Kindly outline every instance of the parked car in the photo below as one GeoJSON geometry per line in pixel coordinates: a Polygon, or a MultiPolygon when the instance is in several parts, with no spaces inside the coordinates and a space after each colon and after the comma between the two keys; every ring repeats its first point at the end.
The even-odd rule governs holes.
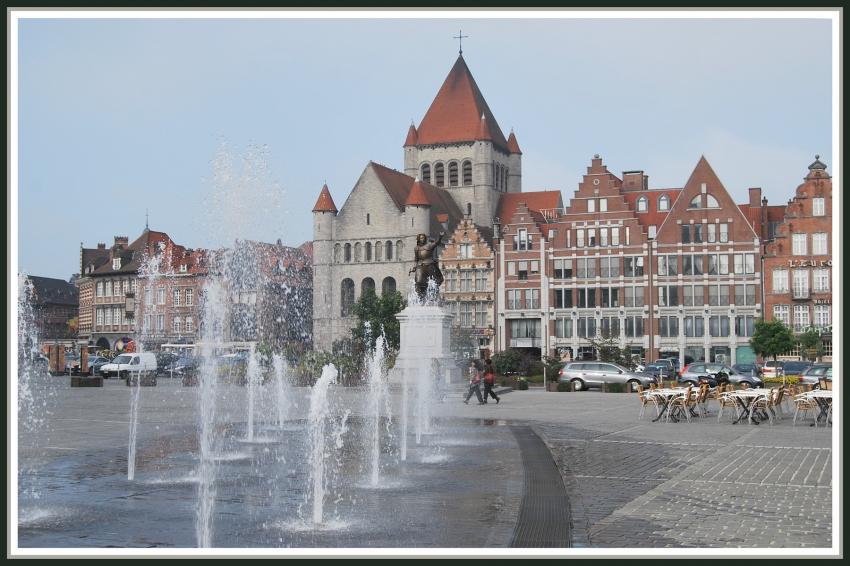
{"type": "Polygon", "coordinates": [[[830,381],[832,380],[832,364],[815,364],[804,371],[800,378],[800,383],[807,384],[817,385],[822,378],[825,378],[830,381]]]}
{"type": "Polygon", "coordinates": [[[770,360],[764,363],[762,375],[763,378],[774,377],[780,377],[784,376],[783,361],[776,361],[770,360]]]}
{"type": "Polygon", "coordinates": [[[746,363],[742,364],[735,364],[731,367],[737,372],[743,374],[748,374],[753,376],[760,377],[762,373],[762,369],[758,364],[754,363],[746,363]]]}
{"type": "Polygon", "coordinates": [[[656,377],[643,373],[632,372],[622,366],[610,362],[588,361],[567,362],[561,370],[558,381],[562,383],[572,383],[577,391],[592,388],[601,388],[603,384],[627,384],[634,392],[639,384],[647,387],[653,383],[657,383],[656,377]]]}
{"type": "Polygon", "coordinates": [[[807,361],[785,361],[783,364],[784,375],[788,376],[791,375],[801,375],[808,369],[812,367],[812,363],[807,361]]]}
{"type": "Polygon", "coordinates": [[[108,378],[112,376],[125,377],[131,372],[151,372],[156,373],[158,367],[155,354],[147,352],[141,353],[122,354],[113,359],[111,363],[102,365],[100,369],[101,377],[108,378]]]}
{"type": "Polygon", "coordinates": [[[164,367],[162,369],[161,373],[168,375],[182,376],[187,373],[194,373],[199,368],[199,360],[196,358],[187,356],[178,358],[164,367]]]}
{"type": "Polygon", "coordinates": [[[160,352],[155,354],[158,368],[161,373],[164,369],[168,366],[179,359],[180,356],[172,352],[165,351],[167,352],[160,352]]]}
{"type": "Polygon", "coordinates": [[[93,356],[89,356],[87,361],[88,365],[88,375],[99,375],[99,371],[102,366],[110,362],[107,358],[100,356],[95,355],[93,356]]]}
{"type": "Polygon", "coordinates": [[[726,365],[719,363],[711,363],[699,362],[687,366],[683,374],[679,379],[680,383],[685,384],[697,385],[701,382],[707,382],[712,388],[722,383],[729,383],[737,385],[746,383],[751,387],[762,387],[764,383],[760,377],[741,373],[726,365]]]}
{"type": "Polygon", "coordinates": [[[67,354],[65,357],[65,366],[64,373],[68,375],[78,375],[80,370],[80,355],[67,354]]]}
{"type": "Polygon", "coordinates": [[[668,379],[675,379],[676,375],[676,371],[674,363],[669,359],[659,359],[646,366],[643,372],[651,373],[661,380],[668,379]]]}

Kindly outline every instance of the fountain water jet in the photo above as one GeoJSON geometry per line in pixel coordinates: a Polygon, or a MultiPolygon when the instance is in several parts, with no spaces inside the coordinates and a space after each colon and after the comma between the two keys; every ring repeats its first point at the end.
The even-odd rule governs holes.
{"type": "Polygon", "coordinates": [[[311,521],[314,526],[321,525],[323,521],[325,488],[325,454],[326,426],[329,415],[328,389],[331,384],[336,382],[338,372],[332,363],[323,367],[322,374],[313,387],[310,395],[309,426],[310,458],[310,481],[312,501],[312,508],[311,521]]]}
{"type": "MultiPolygon", "coordinates": [[[[381,416],[382,410],[386,411],[388,403],[388,393],[386,381],[386,369],[385,365],[386,345],[384,336],[380,335],[376,340],[374,349],[370,352],[367,361],[367,365],[369,385],[369,406],[368,415],[370,422],[371,457],[370,484],[374,487],[378,487],[380,480],[381,425],[381,416]]],[[[388,413],[386,419],[390,420],[388,413]]]]}

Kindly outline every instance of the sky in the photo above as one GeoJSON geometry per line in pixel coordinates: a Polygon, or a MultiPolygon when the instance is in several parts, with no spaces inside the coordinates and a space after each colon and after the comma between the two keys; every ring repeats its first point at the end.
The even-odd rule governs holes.
{"type": "Polygon", "coordinates": [[[403,144],[411,120],[418,125],[458,56],[457,30],[464,30],[463,55],[503,132],[514,130],[523,153],[523,191],[559,188],[568,202],[594,154],[600,154],[611,172],[644,169],[652,188],[681,187],[704,154],[736,202],[747,202],[747,187],[759,186],[771,204],[782,204],[791,197],[817,154],[832,167],[831,26],[829,20],[621,19],[478,19],[172,20],[22,20],[19,29],[19,269],[29,274],[66,279],[79,270],[79,247],[113,242],[114,236],[139,237],[148,215],[150,229],[167,232],[177,243],[192,248],[218,245],[222,234],[236,233],[247,238],[298,245],[312,238],[312,208],[325,181],[340,208],[370,159],[403,171],[403,144]],[[232,210],[219,189],[222,152],[235,163],[235,177],[251,177],[243,205],[232,210]],[[262,174],[239,170],[243,161],[255,164],[261,153],[262,174]]]}

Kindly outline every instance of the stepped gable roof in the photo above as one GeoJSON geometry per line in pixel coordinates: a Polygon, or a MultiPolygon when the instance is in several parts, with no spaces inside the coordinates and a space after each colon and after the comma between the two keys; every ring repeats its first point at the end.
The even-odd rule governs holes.
{"type": "MultiPolygon", "coordinates": [[[[405,201],[405,206],[430,206],[431,204],[426,195],[421,182],[417,176],[405,201]]],[[[441,217],[445,215],[437,215],[441,217]]]]}
{"type": "Polygon", "coordinates": [[[522,154],[520,149],[515,135],[512,129],[507,140],[508,144],[508,150],[513,154],[522,154]]]}
{"type": "Polygon", "coordinates": [[[417,131],[413,123],[411,123],[408,132],[404,145],[404,147],[412,146],[416,145],[418,140],[418,136],[417,131]]]}
{"type": "MultiPolygon", "coordinates": [[[[404,212],[404,207],[416,182],[414,178],[400,172],[370,161],[368,167],[372,169],[400,212],[404,212]]],[[[440,222],[437,218],[441,215],[448,215],[449,224],[455,225],[463,216],[457,205],[447,191],[439,189],[429,184],[420,181],[420,188],[431,207],[431,228],[437,233],[440,229],[440,222]]]]}
{"type": "Polygon", "coordinates": [[[459,56],[417,129],[419,145],[461,142],[470,142],[479,139],[486,139],[504,151],[509,151],[507,142],[462,56],[459,56]],[[482,115],[485,117],[489,131],[487,139],[478,137],[482,115]]]}
{"type": "Polygon", "coordinates": [[[521,203],[525,203],[537,222],[543,221],[543,216],[538,212],[541,210],[559,208],[563,208],[562,196],[560,190],[548,190],[546,191],[520,192],[518,193],[503,193],[500,198],[496,216],[499,218],[503,225],[511,222],[514,214],[521,203]]]}
{"type": "Polygon", "coordinates": [[[324,184],[320,192],[320,194],[312,211],[315,212],[331,212],[336,213],[338,210],[333,200],[329,190],[327,184],[324,184]]]}
{"type": "Polygon", "coordinates": [[[79,304],[79,289],[73,284],[61,279],[43,277],[39,276],[28,276],[27,279],[31,282],[33,291],[33,297],[37,305],[48,305],[46,304],[75,306],[79,304]]]}

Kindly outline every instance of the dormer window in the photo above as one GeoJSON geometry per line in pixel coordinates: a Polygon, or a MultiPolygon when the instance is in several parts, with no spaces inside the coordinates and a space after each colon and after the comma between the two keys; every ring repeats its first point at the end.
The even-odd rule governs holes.
{"type": "Polygon", "coordinates": [[[119,270],[121,267],[121,259],[119,258],[115,258],[114,257],[112,266],[113,270],[119,270]]]}
{"type": "Polygon", "coordinates": [[[186,273],[188,269],[188,266],[185,264],[181,264],[179,267],[179,271],[182,273],[186,273]]]}

